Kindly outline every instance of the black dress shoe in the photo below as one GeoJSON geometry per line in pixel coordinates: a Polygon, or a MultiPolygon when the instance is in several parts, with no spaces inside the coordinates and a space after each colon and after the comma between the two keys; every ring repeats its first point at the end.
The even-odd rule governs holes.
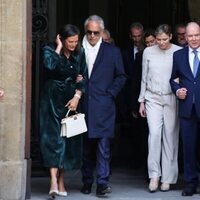
{"type": "Polygon", "coordinates": [[[182,196],[191,196],[196,193],[196,188],[194,187],[185,187],[185,188],[182,192],[182,196]]]}
{"type": "Polygon", "coordinates": [[[91,192],[92,184],[84,184],[82,188],[81,189],[81,193],[86,194],[90,194],[91,192]]]}
{"type": "Polygon", "coordinates": [[[96,196],[103,196],[104,195],[112,192],[112,188],[110,186],[104,185],[98,185],[96,191],[96,196]]]}

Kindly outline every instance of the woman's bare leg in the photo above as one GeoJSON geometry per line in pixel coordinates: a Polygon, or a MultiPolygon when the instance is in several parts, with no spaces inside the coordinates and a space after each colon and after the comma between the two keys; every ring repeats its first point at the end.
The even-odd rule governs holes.
{"type": "Polygon", "coordinates": [[[58,191],[58,184],[57,179],[58,169],[56,168],[50,168],[50,180],[51,178],[50,183],[50,191],[58,191]]]}
{"type": "Polygon", "coordinates": [[[58,182],[58,186],[59,192],[66,192],[65,186],[64,183],[64,169],[60,169],[59,172],[58,182]]]}

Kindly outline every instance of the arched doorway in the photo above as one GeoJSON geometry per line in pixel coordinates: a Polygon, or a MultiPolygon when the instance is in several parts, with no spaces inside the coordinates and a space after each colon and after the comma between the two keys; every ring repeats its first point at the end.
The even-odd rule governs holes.
{"type": "MultiPolygon", "coordinates": [[[[106,26],[111,32],[116,42],[119,47],[124,47],[128,40],[128,26],[134,21],[139,21],[147,28],[156,26],[161,23],[168,23],[172,25],[172,28],[176,23],[183,22],[187,22],[189,19],[187,3],[187,0],[182,1],[178,0],[165,0],[161,6],[159,0],[143,0],[138,2],[134,2],[130,0],[125,2],[121,0],[100,0],[96,1],[88,0],[83,1],[79,0],[73,1],[75,0],[32,0],[32,5],[27,9],[32,10],[32,73],[32,92],[31,115],[31,135],[30,142],[28,139],[26,143],[27,150],[31,143],[31,152],[27,152],[27,158],[32,158],[32,171],[30,170],[29,175],[36,176],[42,176],[47,175],[47,171],[42,166],[39,145],[39,102],[41,89],[48,75],[43,67],[42,60],[42,48],[47,42],[54,41],[56,33],[60,26],[66,23],[72,23],[77,25],[83,33],[83,27],[84,19],[88,17],[88,15],[96,13],[104,18],[106,26]],[[157,5],[160,5],[160,9],[157,9],[157,5]]],[[[123,139],[128,140],[128,137],[123,139]]],[[[126,143],[121,145],[126,146],[126,143]]],[[[27,26],[31,24],[27,24],[27,26]]]]}

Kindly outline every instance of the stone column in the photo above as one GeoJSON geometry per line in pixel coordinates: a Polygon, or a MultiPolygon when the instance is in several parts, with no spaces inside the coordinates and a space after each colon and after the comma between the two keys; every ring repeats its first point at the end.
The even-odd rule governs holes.
{"type": "Polygon", "coordinates": [[[25,113],[26,85],[25,81],[26,75],[26,4],[27,0],[0,0],[0,87],[5,90],[5,96],[0,101],[0,200],[12,200],[25,199],[26,181],[26,160],[24,159],[25,137],[25,120],[26,118],[25,113]]]}

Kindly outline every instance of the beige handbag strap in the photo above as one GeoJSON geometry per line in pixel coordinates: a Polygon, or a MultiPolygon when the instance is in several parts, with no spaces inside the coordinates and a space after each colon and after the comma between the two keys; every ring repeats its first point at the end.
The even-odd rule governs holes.
{"type": "MultiPolygon", "coordinates": [[[[71,110],[69,109],[65,117],[69,117],[68,116],[71,110]]],[[[73,111],[77,114],[79,113],[77,111],[73,111]]]]}

